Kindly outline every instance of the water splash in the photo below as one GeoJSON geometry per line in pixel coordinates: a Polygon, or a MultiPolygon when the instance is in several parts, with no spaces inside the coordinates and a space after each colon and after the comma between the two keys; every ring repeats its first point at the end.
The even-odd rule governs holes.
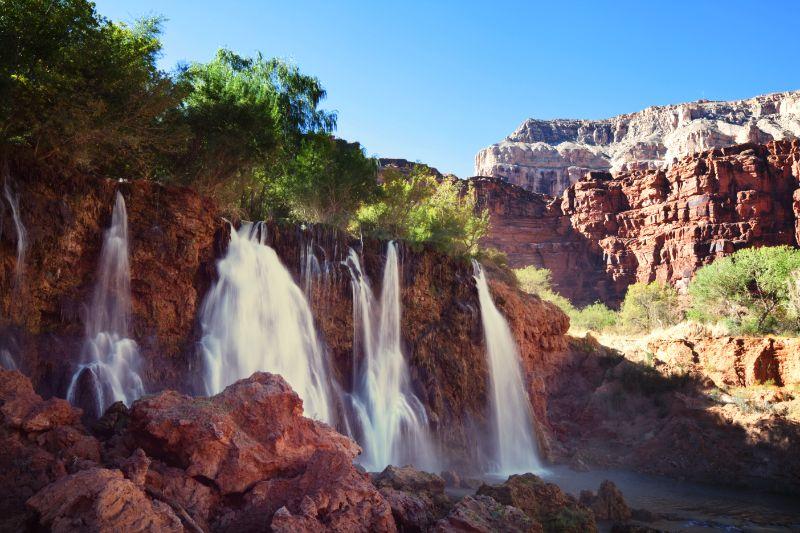
{"type": "Polygon", "coordinates": [[[257,371],[268,371],[282,375],[303,400],[305,415],[333,424],[334,414],[330,382],[325,364],[323,346],[317,336],[311,311],[303,291],[296,283],[273,249],[266,244],[266,225],[259,223],[244,223],[238,232],[231,229],[231,238],[226,256],[217,263],[219,278],[206,296],[201,311],[202,339],[200,345],[205,364],[205,384],[207,395],[216,394],[235,381],[248,377],[257,371]]]}
{"type": "Polygon", "coordinates": [[[8,177],[5,178],[3,188],[4,196],[10,207],[16,233],[17,241],[16,246],[17,252],[15,270],[15,290],[20,289],[25,269],[25,258],[28,242],[26,229],[22,221],[19,203],[19,196],[12,193],[9,183],[8,177]]]}
{"type": "Polygon", "coordinates": [[[82,363],[72,377],[67,396],[68,401],[84,408],[88,415],[98,417],[114,402],[123,401],[127,406],[144,394],[144,387],[139,375],[140,357],[137,343],[128,337],[131,314],[130,271],[128,247],[128,233],[126,208],[123,196],[117,191],[110,228],[105,232],[98,270],[98,276],[86,321],[86,337],[82,353],[82,363]]]}
{"type": "Polygon", "coordinates": [[[494,452],[493,461],[498,474],[509,475],[513,473],[543,471],[533,431],[533,419],[529,398],[525,388],[518,350],[507,321],[495,306],[482,268],[479,263],[473,261],[474,272],[478,291],[491,383],[491,407],[494,436],[494,452]]]}
{"type": "Polygon", "coordinates": [[[426,410],[411,388],[408,366],[401,348],[400,328],[401,322],[400,287],[397,246],[389,242],[379,306],[375,300],[367,278],[363,271],[357,254],[351,249],[346,263],[350,270],[352,278],[354,325],[354,382],[357,387],[353,396],[353,405],[361,430],[360,442],[364,449],[363,463],[369,470],[381,470],[389,464],[401,465],[412,463],[419,467],[432,469],[436,467],[428,430],[426,410]],[[375,329],[376,318],[379,325],[375,329]]]}

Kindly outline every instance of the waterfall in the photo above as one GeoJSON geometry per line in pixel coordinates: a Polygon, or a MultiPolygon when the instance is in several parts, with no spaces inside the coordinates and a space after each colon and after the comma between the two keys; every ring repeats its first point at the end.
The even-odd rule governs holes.
{"type": "Polygon", "coordinates": [[[352,280],[354,332],[354,384],[353,405],[361,430],[361,443],[364,449],[363,463],[369,470],[381,470],[389,464],[402,465],[410,463],[430,468],[435,466],[428,431],[428,421],[424,407],[411,389],[409,369],[401,348],[400,328],[401,316],[399,271],[396,245],[389,242],[384,272],[380,303],[376,302],[357,255],[351,248],[346,264],[350,269],[352,280]]]}
{"type": "Polygon", "coordinates": [[[11,208],[12,217],[16,231],[17,241],[16,249],[17,253],[15,271],[15,289],[20,289],[25,267],[25,255],[27,247],[27,232],[21,219],[18,195],[14,195],[10,189],[8,177],[4,181],[4,195],[11,208]]]}
{"type": "Polygon", "coordinates": [[[114,402],[123,401],[127,406],[144,394],[144,387],[139,375],[140,357],[137,343],[128,337],[131,314],[130,275],[127,218],[124,197],[117,191],[110,228],[105,232],[98,269],[98,275],[91,303],[85,323],[86,337],[82,352],[82,363],[72,377],[67,396],[70,402],[85,408],[90,414],[98,417],[114,402]]]}
{"type": "Polygon", "coordinates": [[[479,263],[473,260],[473,265],[477,284],[491,383],[491,418],[493,423],[494,439],[493,461],[500,474],[507,475],[514,473],[542,471],[538,454],[536,440],[533,433],[533,419],[529,398],[525,388],[518,350],[507,322],[494,304],[483,270],[479,263]]]}
{"type": "Polygon", "coordinates": [[[1,367],[7,370],[18,370],[18,367],[13,357],[8,349],[0,349],[0,367],[1,367]]]}
{"type": "Polygon", "coordinates": [[[207,395],[216,394],[235,381],[248,377],[257,371],[267,371],[282,375],[303,400],[306,416],[332,423],[334,416],[330,381],[325,363],[323,346],[317,335],[310,307],[302,289],[297,285],[273,248],[266,244],[266,225],[259,223],[244,223],[238,232],[231,229],[231,237],[226,256],[217,263],[219,278],[207,295],[201,309],[202,338],[200,346],[205,365],[205,385],[207,395]]]}

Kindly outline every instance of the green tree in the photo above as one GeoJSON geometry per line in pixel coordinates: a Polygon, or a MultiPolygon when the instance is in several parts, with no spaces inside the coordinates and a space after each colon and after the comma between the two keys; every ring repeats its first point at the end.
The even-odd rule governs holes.
{"type": "Polygon", "coordinates": [[[477,252],[479,239],[488,232],[489,222],[488,210],[477,211],[475,192],[471,185],[467,185],[450,178],[436,179],[424,165],[417,165],[408,176],[396,171],[390,171],[383,174],[376,201],[363,205],[357,212],[353,226],[354,231],[362,231],[381,238],[392,239],[402,239],[412,243],[426,242],[443,251],[453,254],[473,255],[477,252]]]}
{"type": "Polygon", "coordinates": [[[751,248],[740,250],[698,270],[689,287],[691,302],[690,316],[706,322],[725,320],[733,327],[748,332],[766,332],[776,330],[791,315],[791,273],[800,269],[800,251],[786,246],[751,248]]]}
{"type": "Polygon", "coordinates": [[[326,94],[318,79],[301,73],[298,68],[277,59],[266,59],[259,54],[254,58],[244,57],[222,48],[211,62],[192,64],[180,74],[179,83],[187,88],[188,93],[174,119],[176,123],[187,127],[189,147],[184,156],[176,160],[171,171],[176,178],[230,202],[240,200],[243,191],[252,196],[262,193],[261,186],[266,178],[283,175],[301,150],[303,140],[307,134],[332,131],[335,126],[336,116],[318,108],[326,94]]]}
{"type": "Polygon", "coordinates": [[[620,322],[623,327],[632,331],[644,332],[673,325],[679,322],[682,318],[678,293],[673,287],[657,282],[650,283],[636,283],[629,286],[620,311],[620,322]]]}
{"type": "Polygon", "coordinates": [[[306,135],[302,140],[298,155],[285,166],[286,171],[277,177],[264,176],[263,185],[269,196],[261,210],[270,210],[270,203],[285,206],[285,210],[292,218],[303,221],[324,223],[342,227],[346,226],[362,203],[371,201],[377,193],[377,161],[373,158],[367,157],[359,143],[350,143],[323,133],[306,135]]]}
{"type": "Polygon", "coordinates": [[[161,157],[182,150],[181,138],[164,120],[165,114],[181,100],[180,88],[154,64],[160,52],[160,19],[145,19],[131,26],[111,23],[96,13],[93,3],[83,0],[3,0],[0,4],[0,150],[5,161],[16,162],[17,166],[61,173],[79,170],[129,178],[151,176],[161,157]]]}

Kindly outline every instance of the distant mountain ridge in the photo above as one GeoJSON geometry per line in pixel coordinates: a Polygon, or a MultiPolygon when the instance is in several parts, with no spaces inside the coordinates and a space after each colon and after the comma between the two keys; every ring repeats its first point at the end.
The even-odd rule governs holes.
{"type": "Polygon", "coordinates": [[[673,105],[649,107],[641,111],[602,120],[561,119],[549,120],[528,119],[504,140],[480,151],[475,157],[475,175],[498,177],[531,191],[556,196],[591,170],[616,172],[665,167],[689,154],[744,143],[760,143],[800,136],[800,90],[759,96],[748,99],[728,102],[703,100],[673,105]]]}

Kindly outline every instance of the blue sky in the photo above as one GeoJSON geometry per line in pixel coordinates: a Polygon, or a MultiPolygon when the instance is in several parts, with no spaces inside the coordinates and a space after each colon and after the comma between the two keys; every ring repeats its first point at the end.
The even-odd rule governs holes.
{"type": "Polygon", "coordinates": [[[479,149],[502,139],[527,118],[603,118],[648,107],[699,99],[738,99],[775,91],[800,89],[799,33],[800,1],[652,2],[519,2],[417,1],[399,2],[309,1],[97,0],[98,12],[113,20],[130,21],[142,15],[160,14],[166,17],[162,66],[169,71],[179,62],[207,61],[222,45],[248,55],[257,51],[294,61],[304,72],[320,77],[329,94],[324,107],[339,112],[338,136],[360,141],[371,155],[418,160],[463,177],[471,175],[474,155],[479,149]]]}

